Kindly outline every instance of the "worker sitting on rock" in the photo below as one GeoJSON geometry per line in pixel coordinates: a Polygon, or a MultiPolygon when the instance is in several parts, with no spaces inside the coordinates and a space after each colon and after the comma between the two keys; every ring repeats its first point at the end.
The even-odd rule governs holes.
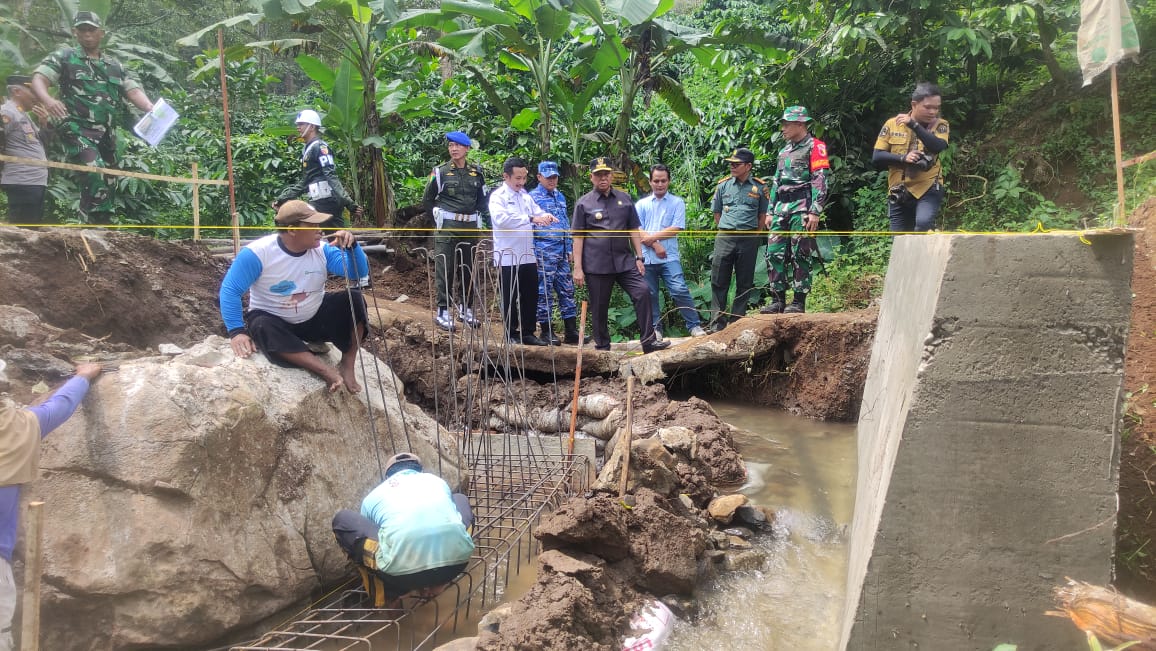
{"type": "Polygon", "coordinates": [[[331,218],[300,199],[282,203],[274,219],[279,231],[258,239],[241,249],[222,282],[219,297],[220,308],[234,354],[245,359],[260,349],[272,363],[285,367],[299,367],[311,371],[326,381],[331,393],[343,388],[354,394],[362,389],[355,378],[355,363],[360,341],[365,337],[366,309],[362,294],[356,290],[325,293],[325,282],[329,272],[355,280],[368,275],[368,260],[350,231],[340,230],[329,236],[333,243],[323,243],[320,225],[331,218]],[[343,353],[337,369],[333,368],[310,352],[307,342],[331,342],[343,353]],[[249,291],[249,311],[242,312],[242,296],[249,291]]]}
{"type": "Polygon", "coordinates": [[[420,459],[412,453],[401,453],[389,458],[385,468],[385,480],[363,499],[360,514],[344,508],[334,516],[332,526],[337,542],[359,569],[367,592],[376,607],[397,607],[402,596],[414,592],[425,598],[436,596],[465,569],[475,547],[470,534],[473,523],[473,515],[465,495],[452,493],[447,483],[435,475],[423,472],[420,459]]]}

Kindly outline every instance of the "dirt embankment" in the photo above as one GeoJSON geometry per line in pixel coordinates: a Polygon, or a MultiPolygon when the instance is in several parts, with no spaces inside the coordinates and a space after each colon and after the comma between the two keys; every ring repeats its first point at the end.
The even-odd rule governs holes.
{"type": "Polygon", "coordinates": [[[1156,603],[1156,238],[1152,235],[1156,226],[1156,198],[1150,198],[1132,213],[1129,225],[1140,230],[1136,233],[1132,287],[1133,297],[1130,334],[1125,359],[1125,390],[1128,394],[1123,424],[1119,490],[1120,508],[1117,530],[1117,588],[1146,603],[1156,603]]]}

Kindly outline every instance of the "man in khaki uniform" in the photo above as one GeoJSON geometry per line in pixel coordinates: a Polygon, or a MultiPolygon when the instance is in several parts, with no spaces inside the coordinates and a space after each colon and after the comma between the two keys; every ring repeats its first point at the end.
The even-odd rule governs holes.
{"type": "Polygon", "coordinates": [[[890,231],[895,232],[927,231],[932,229],[944,195],[938,154],[948,147],[949,123],[939,117],[941,102],[940,90],[935,84],[920,82],[911,96],[911,111],[888,120],[883,126],[874,145],[873,162],[878,167],[886,167],[888,172],[890,231]]]}

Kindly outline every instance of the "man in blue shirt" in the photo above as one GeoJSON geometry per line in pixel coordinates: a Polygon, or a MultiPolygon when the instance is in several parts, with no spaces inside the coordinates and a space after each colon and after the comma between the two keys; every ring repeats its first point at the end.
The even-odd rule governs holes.
{"type": "Polygon", "coordinates": [[[576,324],[577,310],[570,264],[573,256],[566,199],[558,187],[560,175],[557,163],[552,161],[541,161],[538,166],[538,185],[529,193],[538,206],[552,214],[558,221],[546,226],[534,224],[534,247],[538,266],[539,280],[537,316],[543,338],[550,346],[562,343],[553,334],[551,322],[553,306],[557,305],[564,324],[564,344],[579,344],[579,335],[576,324]],[[557,297],[556,301],[551,300],[551,289],[557,297]]]}
{"type": "Polygon", "coordinates": [[[669,193],[670,173],[666,165],[656,164],[650,169],[650,182],[652,193],[635,204],[641,223],[643,250],[646,278],[650,291],[656,340],[661,340],[660,322],[662,313],[659,304],[659,280],[663,281],[680,313],[691,336],[698,337],[706,335],[686,284],[679,257],[677,234],[685,228],[685,203],[682,198],[669,193]]]}
{"type": "Polygon", "coordinates": [[[335,515],[332,525],[336,541],[360,570],[367,592],[377,607],[397,607],[399,598],[413,591],[424,597],[434,596],[465,570],[474,548],[471,532],[473,515],[465,495],[452,493],[446,482],[435,475],[423,472],[420,459],[412,453],[401,453],[389,458],[385,468],[385,480],[364,498],[359,514],[345,508],[335,515]]]}
{"type": "Polygon", "coordinates": [[[98,363],[84,363],[76,366],[76,374],[41,404],[26,408],[19,408],[4,400],[0,400],[0,651],[12,650],[11,626],[16,603],[16,588],[12,573],[11,563],[19,527],[19,510],[21,485],[35,479],[38,475],[40,440],[65,422],[75,411],[85,396],[91,384],[103,369],[98,363]]]}

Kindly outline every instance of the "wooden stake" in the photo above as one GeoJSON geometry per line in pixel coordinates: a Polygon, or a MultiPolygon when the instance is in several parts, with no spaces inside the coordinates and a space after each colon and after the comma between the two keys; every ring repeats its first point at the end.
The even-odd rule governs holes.
{"type": "Polygon", "coordinates": [[[576,358],[576,366],[572,400],[571,416],[569,432],[568,451],[571,456],[574,452],[576,425],[582,364],[582,356],[585,339],[585,329],[588,301],[582,301],[581,308],[578,350],[576,358]]]}
{"type": "Polygon", "coordinates": [[[195,160],[191,165],[192,191],[193,227],[193,237],[194,241],[200,241],[200,218],[199,195],[198,172],[198,164],[195,160]]]}
{"type": "Polygon", "coordinates": [[[1120,120],[1118,92],[1117,67],[1114,63],[1111,68],[1111,99],[1114,139],[1114,146],[1117,188],[1118,212],[1114,225],[1120,227],[1126,226],[1127,220],[1125,209],[1125,197],[1120,120]]]}
{"type": "Polygon", "coordinates": [[[627,378],[627,400],[626,421],[621,440],[617,443],[618,447],[624,445],[622,457],[622,471],[620,481],[620,499],[624,499],[627,491],[631,452],[632,432],[633,400],[632,400],[635,377],[632,375],[627,378]]]}
{"type": "Polygon", "coordinates": [[[230,213],[232,217],[232,227],[234,254],[239,253],[240,246],[239,225],[239,215],[236,208],[235,188],[231,141],[231,130],[228,103],[226,72],[223,41],[223,28],[218,28],[218,44],[220,75],[220,83],[221,87],[225,136],[226,160],[230,207],[230,213]]]}
{"type": "Polygon", "coordinates": [[[35,651],[39,650],[40,624],[40,609],[42,566],[42,508],[44,503],[38,501],[28,503],[28,513],[26,521],[24,590],[22,607],[21,642],[21,651],[35,651]]]}

